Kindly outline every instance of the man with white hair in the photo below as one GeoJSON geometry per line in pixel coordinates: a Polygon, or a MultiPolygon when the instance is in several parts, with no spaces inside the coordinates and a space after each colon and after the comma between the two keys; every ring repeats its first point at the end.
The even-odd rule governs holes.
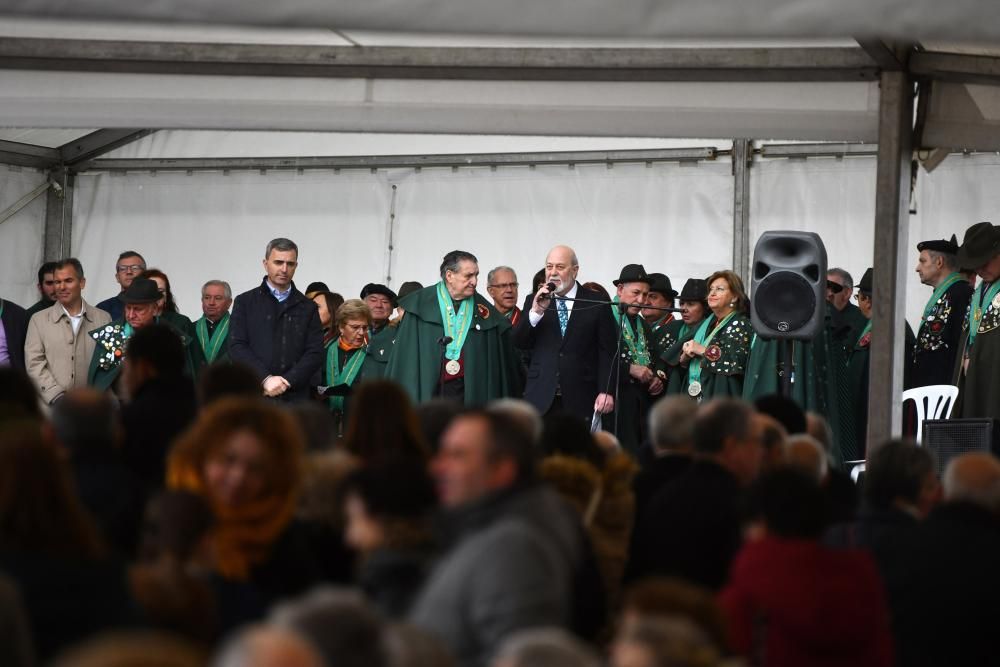
{"type": "Polygon", "coordinates": [[[912,540],[898,539],[899,557],[895,559],[902,579],[891,602],[895,615],[893,621],[897,641],[898,665],[977,665],[996,664],[996,619],[1000,613],[1000,512],[1000,460],[988,453],[964,453],[950,461],[943,476],[944,502],[933,509],[925,520],[919,524],[912,540]]]}
{"type": "Polygon", "coordinates": [[[213,667],[327,667],[326,663],[313,645],[296,632],[279,628],[263,626],[253,626],[241,631],[224,644],[211,663],[213,667]]]}
{"type": "Polygon", "coordinates": [[[201,292],[201,304],[203,316],[195,322],[195,330],[198,342],[198,349],[205,365],[229,361],[229,332],[230,308],[233,302],[231,286],[223,280],[210,280],[203,285],[201,292]]]}

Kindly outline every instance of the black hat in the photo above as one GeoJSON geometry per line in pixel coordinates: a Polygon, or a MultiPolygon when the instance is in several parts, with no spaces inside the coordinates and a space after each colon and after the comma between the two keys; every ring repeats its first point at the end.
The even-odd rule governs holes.
{"type": "Polygon", "coordinates": [[[826,283],[827,288],[831,290],[833,293],[838,294],[844,290],[844,286],[839,283],[832,281],[828,279],[826,283]]]}
{"type": "Polygon", "coordinates": [[[868,267],[858,284],[858,290],[870,295],[873,290],[873,269],[868,267]]]}
{"type": "Polygon", "coordinates": [[[955,255],[959,249],[956,236],[953,234],[950,240],[933,240],[920,242],[917,246],[918,251],[928,250],[955,255]]]}
{"type": "Polygon", "coordinates": [[[1000,252],[1000,226],[995,226],[988,222],[980,222],[970,227],[966,232],[962,244],[957,253],[958,261],[963,269],[973,270],[985,264],[1000,252]]]}
{"type": "Polygon", "coordinates": [[[151,279],[145,278],[135,278],[123,294],[123,299],[126,304],[153,303],[159,300],[163,295],[159,293],[159,289],[157,283],[151,279]]]}
{"type": "Polygon", "coordinates": [[[383,284],[368,283],[361,291],[360,298],[363,299],[372,294],[378,294],[383,295],[388,298],[394,307],[396,306],[398,298],[395,292],[383,284]]]}
{"type": "Polygon", "coordinates": [[[651,282],[649,291],[659,293],[669,300],[673,300],[677,296],[677,292],[673,290],[669,277],[661,273],[652,273],[648,276],[651,282]]]}
{"type": "Polygon", "coordinates": [[[411,293],[423,289],[424,286],[419,282],[415,281],[406,281],[400,286],[398,296],[401,299],[411,293]]]}
{"type": "Polygon", "coordinates": [[[693,278],[687,280],[679,296],[679,300],[684,301],[706,301],[708,293],[707,280],[693,278]]]}
{"type": "Polygon", "coordinates": [[[624,283],[641,282],[651,284],[651,280],[644,268],[641,264],[629,264],[622,269],[618,280],[613,281],[614,286],[618,286],[624,283]]]}

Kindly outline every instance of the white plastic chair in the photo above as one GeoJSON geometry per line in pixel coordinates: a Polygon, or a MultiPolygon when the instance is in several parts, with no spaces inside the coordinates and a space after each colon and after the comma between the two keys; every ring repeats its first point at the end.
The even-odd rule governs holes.
{"type": "Polygon", "coordinates": [[[850,472],[850,476],[853,482],[857,484],[861,473],[865,472],[866,468],[866,460],[856,460],[854,461],[846,461],[845,465],[849,467],[850,472]]]}
{"type": "Polygon", "coordinates": [[[946,419],[950,418],[955,401],[958,395],[958,387],[951,385],[930,385],[906,390],[902,393],[902,399],[904,403],[908,400],[914,401],[917,417],[917,426],[915,440],[917,446],[921,444],[923,424],[924,420],[946,419]]]}

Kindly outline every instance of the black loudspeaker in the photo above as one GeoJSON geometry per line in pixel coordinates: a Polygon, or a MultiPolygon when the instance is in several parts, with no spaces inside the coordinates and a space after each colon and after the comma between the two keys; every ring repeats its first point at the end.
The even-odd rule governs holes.
{"type": "Polygon", "coordinates": [[[824,244],[817,233],[797,231],[768,231],[760,237],[755,246],[751,271],[751,319],[753,327],[760,336],[771,339],[810,340],[820,332],[825,318],[827,256],[824,244]]]}
{"type": "Polygon", "coordinates": [[[990,418],[968,418],[970,419],[928,420],[923,421],[922,445],[926,447],[935,455],[937,471],[940,478],[950,459],[968,452],[991,452],[995,455],[1000,455],[1000,422],[990,418]]]}

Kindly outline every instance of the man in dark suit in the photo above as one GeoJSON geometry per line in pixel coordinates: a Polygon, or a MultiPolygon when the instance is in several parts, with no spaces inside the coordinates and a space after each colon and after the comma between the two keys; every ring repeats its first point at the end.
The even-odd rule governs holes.
{"type": "Polygon", "coordinates": [[[531,353],[524,396],[541,414],[564,411],[586,420],[591,418],[593,411],[610,412],[615,407],[612,395],[605,393],[616,346],[616,333],[614,321],[609,307],[586,302],[604,300],[600,294],[582,287],[576,282],[579,266],[575,252],[567,246],[556,246],[547,255],[545,267],[545,282],[534,295],[529,295],[524,302],[523,312],[528,316],[520,318],[512,332],[514,346],[531,353]],[[549,282],[555,285],[555,291],[548,289],[549,282]]]}
{"type": "Polygon", "coordinates": [[[10,301],[0,298],[0,366],[11,366],[25,371],[24,349],[28,320],[25,309],[10,301]]]}
{"type": "Polygon", "coordinates": [[[317,305],[298,291],[292,280],[298,265],[298,246],[289,239],[277,238],[267,245],[263,264],[267,274],[259,286],[236,297],[230,321],[229,344],[230,356],[233,361],[244,364],[254,370],[265,396],[288,402],[309,400],[311,386],[318,383],[318,374],[323,362],[323,338],[317,305]]]}

